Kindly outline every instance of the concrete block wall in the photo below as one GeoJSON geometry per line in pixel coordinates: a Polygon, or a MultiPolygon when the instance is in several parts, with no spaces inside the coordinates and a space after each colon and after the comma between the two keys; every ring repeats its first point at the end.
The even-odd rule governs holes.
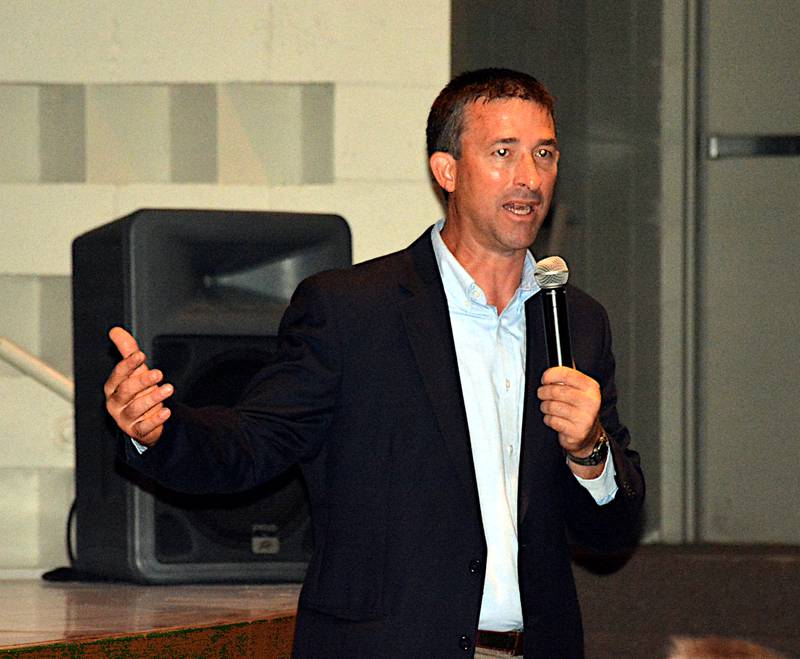
{"type": "MultiPolygon", "coordinates": [[[[442,213],[428,180],[424,150],[424,124],[431,101],[449,77],[450,1],[442,0],[389,3],[378,0],[265,0],[83,1],[13,0],[0,4],[0,250],[0,333],[64,371],[71,372],[70,246],[74,236],[145,206],[334,212],[343,215],[351,225],[356,262],[404,247],[442,213]]],[[[0,572],[39,571],[65,563],[65,517],[72,497],[73,446],[70,404],[0,362],[0,533],[10,541],[0,546],[0,572]]]]}

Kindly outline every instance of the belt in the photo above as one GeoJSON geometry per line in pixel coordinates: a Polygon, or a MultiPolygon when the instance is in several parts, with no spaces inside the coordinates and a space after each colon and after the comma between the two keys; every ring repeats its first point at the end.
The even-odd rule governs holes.
{"type": "Polygon", "coordinates": [[[521,631],[504,631],[506,632],[478,630],[476,636],[475,646],[498,651],[502,651],[510,656],[523,655],[524,639],[524,633],[521,631]]]}

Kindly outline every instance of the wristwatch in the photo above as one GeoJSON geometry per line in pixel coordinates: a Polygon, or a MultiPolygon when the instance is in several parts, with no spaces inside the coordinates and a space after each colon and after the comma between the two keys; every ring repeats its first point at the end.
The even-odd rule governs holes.
{"type": "Polygon", "coordinates": [[[582,458],[574,456],[567,452],[567,459],[576,464],[583,466],[596,466],[602,464],[606,459],[608,452],[608,447],[609,437],[604,429],[600,426],[600,434],[596,442],[592,453],[587,456],[582,458]]]}

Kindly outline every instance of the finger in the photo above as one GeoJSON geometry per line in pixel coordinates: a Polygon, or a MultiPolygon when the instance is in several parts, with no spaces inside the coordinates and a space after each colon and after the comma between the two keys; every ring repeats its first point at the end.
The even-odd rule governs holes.
{"type": "Polygon", "coordinates": [[[142,418],[151,414],[162,405],[163,401],[170,397],[173,393],[173,388],[171,384],[165,384],[159,387],[152,387],[141,394],[124,407],[121,416],[126,422],[134,424],[142,418]]]}
{"type": "Polygon", "coordinates": [[[569,424],[569,428],[559,428],[560,431],[567,432],[573,435],[582,438],[586,436],[593,426],[597,417],[596,412],[593,407],[580,407],[556,401],[544,401],[540,406],[543,415],[552,419],[559,419],[569,424]]]}
{"type": "Polygon", "coordinates": [[[594,426],[601,403],[599,386],[585,391],[569,386],[552,384],[539,387],[538,394],[540,398],[540,409],[543,415],[545,424],[558,432],[561,445],[565,448],[570,450],[581,447],[594,426]]]}
{"type": "Polygon", "coordinates": [[[116,326],[109,331],[109,337],[119,351],[123,358],[127,357],[140,350],[137,342],[133,336],[123,328],[116,326]]]}
{"type": "Polygon", "coordinates": [[[544,415],[543,420],[546,425],[558,433],[559,433],[559,440],[563,443],[565,439],[569,439],[573,438],[576,431],[574,424],[570,422],[567,418],[553,415],[544,415]]]}
{"type": "MultiPolygon", "coordinates": [[[[132,377],[138,376],[150,370],[146,363],[144,362],[129,374],[132,377]]],[[[143,357],[147,357],[142,353],[141,353],[143,357]]]]}
{"type": "Polygon", "coordinates": [[[162,432],[164,423],[168,420],[171,415],[170,409],[162,406],[153,410],[132,426],[131,435],[144,445],[151,446],[159,439],[162,432]]]}
{"type": "Polygon", "coordinates": [[[543,418],[545,424],[553,430],[558,433],[558,440],[560,445],[566,450],[572,452],[583,449],[586,445],[586,434],[582,427],[576,425],[565,418],[546,414],[543,418]]]}
{"type": "Polygon", "coordinates": [[[141,395],[147,390],[156,385],[162,382],[164,376],[162,370],[149,368],[138,374],[133,374],[121,383],[113,396],[125,404],[129,403],[141,395]]]}
{"type": "Polygon", "coordinates": [[[537,396],[540,401],[556,401],[591,411],[595,411],[600,408],[601,400],[601,394],[598,386],[584,390],[579,389],[566,385],[545,385],[537,388],[537,396]]]}
{"type": "Polygon", "coordinates": [[[541,380],[541,385],[566,385],[583,390],[590,389],[597,385],[595,380],[583,373],[574,369],[561,366],[548,368],[543,374],[541,380]]]}
{"type": "Polygon", "coordinates": [[[537,396],[542,401],[554,400],[564,402],[572,403],[582,394],[578,389],[561,384],[541,385],[537,390],[537,396]]]}
{"type": "Polygon", "coordinates": [[[584,391],[569,387],[554,385],[552,386],[544,387],[540,399],[542,402],[551,401],[562,403],[573,407],[581,411],[594,414],[599,408],[601,404],[601,395],[599,389],[584,391]]]}
{"type": "Polygon", "coordinates": [[[540,409],[545,416],[559,417],[570,421],[576,414],[577,410],[575,406],[570,404],[559,401],[545,400],[540,405],[540,409]]]}
{"type": "Polygon", "coordinates": [[[562,366],[558,366],[554,367],[551,367],[545,370],[541,379],[541,384],[563,384],[567,378],[570,377],[570,373],[573,369],[562,366]]]}
{"type": "Polygon", "coordinates": [[[579,378],[571,377],[569,382],[545,384],[541,385],[537,390],[537,396],[542,400],[558,400],[575,404],[581,405],[591,401],[598,404],[601,398],[601,394],[599,384],[591,378],[582,374],[578,373],[579,378]]]}
{"type": "Polygon", "coordinates": [[[148,396],[157,390],[157,385],[153,385],[145,389],[138,393],[124,404],[120,404],[120,417],[129,424],[132,424],[139,420],[143,415],[158,404],[154,405],[153,401],[148,396]]]}
{"type": "Polygon", "coordinates": [[[146,357],[141,351],[137,351],[116,364],[109,377],[104,385],[104,392],[107,399],[115,393],[122,383],[129,379],[135,374],[140,374],[148,370],[145,363],[146,357]]]}
{"type": "Polygon", "coordinates": [[[151,387],[159,383],[163,378],[163,373],[157,369],[146,369],[137,374],[132,374],[122,380],[114,390],[107,397],[108,401],[120,407],[125,407],[151,387]]]}

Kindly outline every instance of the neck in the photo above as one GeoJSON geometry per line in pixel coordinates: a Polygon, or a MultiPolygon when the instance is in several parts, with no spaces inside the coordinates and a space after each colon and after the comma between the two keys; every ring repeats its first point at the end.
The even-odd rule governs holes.
{"type": "Polygon", "coordinates": [[[445,244],[456,259],[482,289],[489,303],[497,309],[500,315],[511,300],[519,286],[527,250],[513,250],[506,252],[492,251],[459,235],[457,231],[449,231],[446,223],[441,235],[445,244]]]}

